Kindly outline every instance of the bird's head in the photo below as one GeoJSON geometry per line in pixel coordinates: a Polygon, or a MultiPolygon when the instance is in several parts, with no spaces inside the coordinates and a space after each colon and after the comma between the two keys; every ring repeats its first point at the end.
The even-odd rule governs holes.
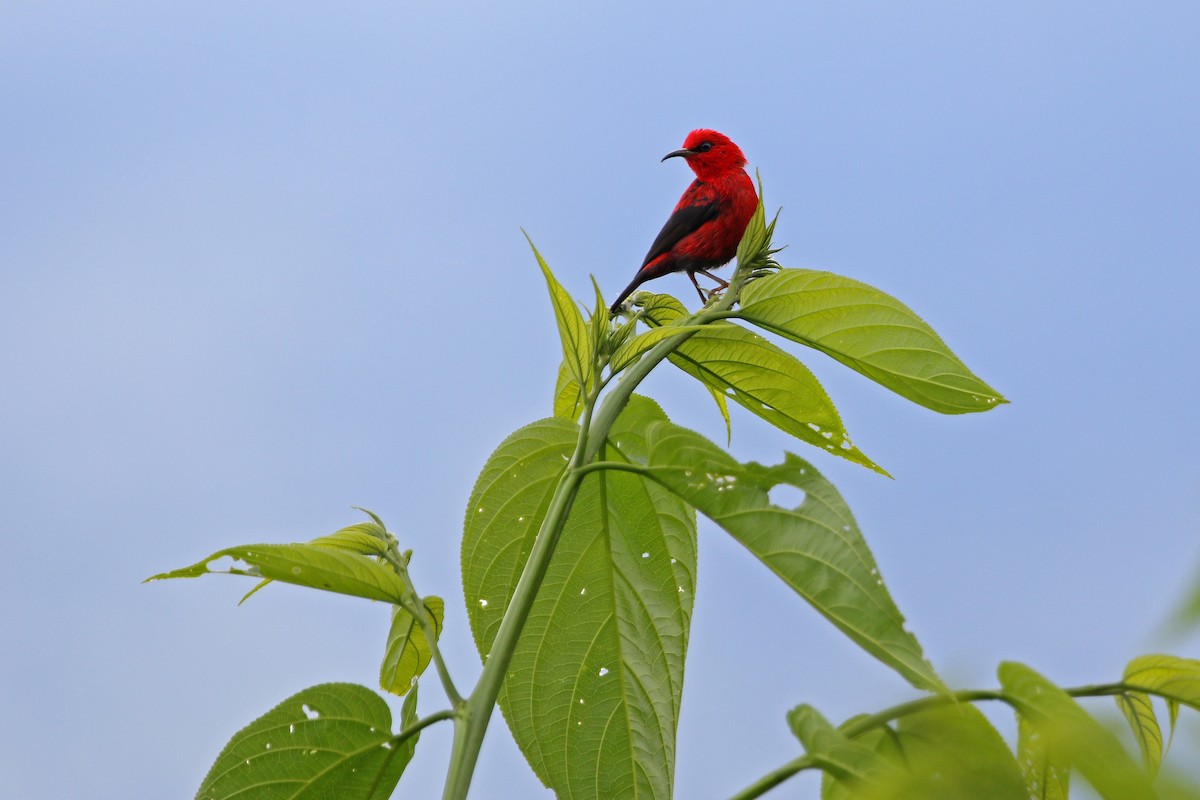
{"type": "Polygon", "coordinates": [[[733,170],[739,170],[745,166],[746,158],[738,146],[725,135],[709,129],[699,129],[691,131],[685,140],[683,148],[667,154],[662,160],[674,157],[683,157],[698,177],[703,180],[733,170]]]}

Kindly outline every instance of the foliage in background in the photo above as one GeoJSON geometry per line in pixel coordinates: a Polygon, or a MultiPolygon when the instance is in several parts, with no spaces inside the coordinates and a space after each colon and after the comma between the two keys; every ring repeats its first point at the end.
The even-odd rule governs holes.
{"type": "Polygon", "coordinates": [[[892,296],[851,279],[814,270],[783,269],[774,261],[773,230],[761,204],[741,244],[729,288],[693,313],[667,295],[639,293],[627,313],[612,319],[598,288],[586,314],[533,250],[547,284],[563,350],[550,417],[530,423],[507,437],[485,463],[467,505],[462,543],[463,593],[483,672],[469,693],[460,693],[438,650],[445,609],[441,597],[419,595],[407,571],[411,556],[377,517],[304,544],[259,544],[226,548],[189,567],[154,576],[150,580],[224,572],[259,579],[246,597],[275,580],[389,603],[393,614],[380,670],[381,689],[405,697],[396,731],[384,699],[365,687],[337,683],[312,687],[286,700],[233,737],[202,784],[196,798],[383,799],[391,796],[427,725],[450,720],[455,733],[444,798],[466,798],[485,730],[497,704],[533,771],[562,798],[670,797],[697,564],[697,513],[729,534],[845,635],[924,694],[917,700],[833,725],[813,705],[798,705],[785,716],[801,748],[794,760],[749,784],[737,798],[756,798],[803,770],[823,772],[822,798],[1065,798],[1076,773],[1105,798],[1198,797],[1194,790],[1156,780],[1167,747],[1152,698],[1164,700],[1171,732],[1181,706],[1200,710],[1200,662],[1157,654],[1132,660],[1120,682],[1062,689],[1022,663],[1000,664],[997,689],[952,691],[939,677],[891,597],[864,537],[841,495],[807,460],[785,451],[775,465],[739,462],[722,446],[671,422],[661,406],[634,391],[650,371],[666,360],[705,386],[730,429],[730,401],[804,444],[886,475],[885,471],[852,442],[831,399],[805,364],[755,329],[826,355],[914,403],[944,414],[980,413],[1007,401],[964,365],[922,319],[892,296]],[[1137,745],[1133,754],[1078,699],[1112,696],[1137,745]],[[973,704],[1006,702],[1020,721],[1015,752],[973,704]],[[432,663],[446,697],[446,708],[418,717],[418,681],[432,663]],[[770,501],[778,485],[801,490],[803,502],[787,508],[770,501]]]}

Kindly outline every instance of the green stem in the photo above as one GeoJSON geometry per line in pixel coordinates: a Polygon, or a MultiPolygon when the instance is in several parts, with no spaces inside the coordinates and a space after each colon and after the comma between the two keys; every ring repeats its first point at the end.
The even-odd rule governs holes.
{"type": "Polygon", "coordinates": [[[519,638],[582,480],[582,476],[577,470],[587,443],[587,430],[582,428],[574,456],[560,479],[538,534],[486,659],[483,671],[456,724],[455,737],[443,796],[444,800],[465,800],[478,756],[489,721],[519,638]]]}
{"type": "MultiPolygon", "coordinates": [[[[454,741],[442,800],[465,800],[487,727],[519,638],[545,574],[572,505],[585,475],[592,470],[590,464],[601,450],[613,425],[641,381],[658,365],[693,335],[694,331],[669,338],[653,346],[640,360],[625,370],[616,385],[607,392],[597,408],[599,390],[608,384],[597,381],[597,389],[587,398],[576,448],[557,486],[485,662],[479,681],[462,707],[456,721],[454,741]]],[[[736,303],[743,280],[738,281],[739,266],[729,288],[719,300],[682,321],[681,325],[707,324],[736,303]]]]}
{"type": "Polygon", "coordinates": [[[763,776],[752,784],[731,797],[731,800],[748,800],[759,797],[792,777],[803,770],[817,767],[811,756],[803,755],[763,776]]]}
{"type": "Polygon", "coordinates": [[[399,751],[400,746],[407,740],[417,734],[426,727],[440,721],[456,718],[455,710],[443,710],[427,716],[407,727],[389,739],[390,751],[384,762],[380,766],[374,780],[365,796],[370,798],[374,797],[379,785],[387,771],[387,767],[399,751]]]}
{"type": "MultiPolygon", "coordinates": [[[[903,717],[937,708],[967,702],[994,701],[1012,702],[1001,690],[963,690],[955,692],[924,697],[893,706],[875,714],[861,717],[839,729],[842,734],[851,739],[903,717]]],[[[730,800],[750,800],[759,797],[801,771],[820,765],[810,756],[806,755],[793,760],[762,777],[749,786],[732,796],[730,800]]],[[[1094,697],[1115,695],[1128,691],[1147,691],[1118,683],[1094,684],[1064,689],[1065,693],[1073,697],[1094,697]]]]}
{"type": "Polygon", "coordinates": [[[424,728],[441,721],[457,718],[457,711],[450,709],[446,709],[429,715],[417,721],[393,736],[389,741],[393,748],[397,747],[409,738],[418,733],[424,728]]]}
{"type": "Polygon", "coordinates": [[[416,620],[422,631],[430,648],[431,655],[447,698],[457,710],[464,704],[464,699],[458,691],[450,675],[438,644],[438,634],[434,622],[408,573],[406,560],[399,553],[394,538],[384,555],[403,583],[411,601],[406,609],[416,620]]]}

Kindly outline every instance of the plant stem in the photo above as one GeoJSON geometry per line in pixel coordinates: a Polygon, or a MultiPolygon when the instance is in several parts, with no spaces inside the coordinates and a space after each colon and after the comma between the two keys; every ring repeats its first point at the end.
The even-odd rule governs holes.
{"type": "Polygon", "coordinates": [[[425,606],[423,601],[417,593],[406,571],[400,576],[412,594],[414,609],[409,610],[417,621],[429,645],[432,658],[447,697],[456,710],[462,707],[465,701],[461,694],[457,690],[446,665],[438,644],[438,633],[435,627],[434,622],[425,606]]]}
{"type": "Polygon", "coordinates": [[[400,554],[393,538],[393,542],[387,549],[385,557],[404,585],[409,595],[411,608],[405,608],[416,620],[429,645],[432,658],[447,697],[456,710],[464,704],[464,699],[457,690],[446,665],[438,644],[438,634],[432,618],[428,612],[408,572],[405,560],[400,554]]]}
{"type": "Polygon", "coordinates": [[[447,709],[429,715],[415,722],[392,737],[389,741],[393,748],[397,747],[409,738],[428,726],[444,720],[454,719],[458,716],[455,710],[447,709]]]}
{"type": "MultiPolygon", "coordinates": [[[[596,409],[600,384],[587,400],[575,451],[558,483],[528,558],[486,659],[480,679],[460,711],[442,800],[465,800],[486,730],[519,638],[545,574],[572,505],[590,464],[601,450],[613,425],[638,385],[653,369],[692,336],[694,332],[668,338],[654,346],[637,362],[628,368],[596,409]]],[[[725,311],[737,300],[732,281],[730,289],[712,308],[699,311],[679,324],[693,325],[708,323],[712,311],[725,311]]]]}
{"type": "MultiPolygon", "coordinates": [[[[597,379],[585,403],[576,448],[556,487],[548,508],[485,662],[483,671],[472,693],[459,708],[443,800],[465,800],[489,721],[519,639],[582,481],[606,443],[609,432],[638,385],[651,371],[697,332],[692,331],[667,338],[652,347],[635,363],[623,370],[616,386],[609,389],[609,380],[598,378],[601,362],[593,355],[597,379]],[[601,390],[606,390],[603,402],[598,402],[601,390]]],[[[695,313],[678,322],[680,326],[699,326],[716,321],[726,315],[738,299],[741,289],[753,271],[752,266],[739,262],[728,287],[716,302],[711,301],[695,313]]]]}
{"type": "MultiPolygon", "coordinates": [[[[902,717],[945,706],[968,702],[993,701],[1009,702],[1009,697],[999,690],[964,690],[945,694],[932,695],[896,705],[874,714],[862,717],[839,728],[840,732],[849,739],[855,738],[874,728],[883,726],[902,717]]],[[[760,796],[799,772],[820,765],[809,755],[804,755],[787,763],[758,779],[754,783],[732,796],[729,800],[751,800],[760,796]]],[[[1118,694],[1128,691],[1147,691],[1118,683],[1094,684],[1064,689],[1065,693],[1073,697],[1097,697],[1118,694]]]]}
{"type": "Polygon", "coordinates": [[[732,796],[730,800],[748,800],[759,797],[803,770],[813,768],[817,765],[809,755],[803,755],[765,775],[749,786],[732,796]]]}
{"type": "Polygon", "coordinates": [[[465,800],[486,729],[519,637],[550,562],[554,550],[583,477],[575,468],[581,461],[587,442],[587,430],[582,428],[574,456],[560,479],[544,519],[492,645],[491,651],[486,655],[484,669],[457,722],[449,769],[443,795],[444,800],[465,800]]]}

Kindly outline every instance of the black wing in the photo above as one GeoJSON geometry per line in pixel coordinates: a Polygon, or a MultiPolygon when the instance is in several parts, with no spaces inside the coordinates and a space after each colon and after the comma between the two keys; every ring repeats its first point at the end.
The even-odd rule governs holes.
{"type": "Polygon", "coordinates": [[[718,215],[719,206],[715,201],[699,204],[682,206],[675,210],[655,239],[642,265],[644,267],[652,261],[672,249],[684,238],[718,215]]]}

